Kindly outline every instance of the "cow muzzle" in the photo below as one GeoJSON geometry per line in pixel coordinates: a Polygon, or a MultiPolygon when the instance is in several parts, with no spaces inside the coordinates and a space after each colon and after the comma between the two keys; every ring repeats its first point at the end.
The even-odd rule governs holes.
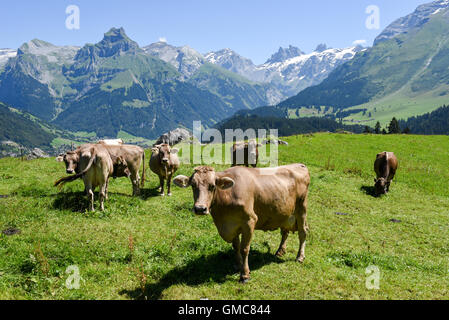
{"type": "Polygon", "coordinates": [[[69,174],[73,174],[74,172],[74,170],[72,169],[68,169],[65,171],[69,174]]]}
{"type": "Polygon", "coordinates": [[[198,215],[208,215],[209,213],[209,211],[207,207],[206,206],[198,205],[199,206],[194,206],[194,213],[198,215]]]}

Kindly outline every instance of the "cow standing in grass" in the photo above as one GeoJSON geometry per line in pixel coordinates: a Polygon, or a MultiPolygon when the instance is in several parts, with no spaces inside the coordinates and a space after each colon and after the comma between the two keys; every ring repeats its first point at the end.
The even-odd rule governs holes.
{"type": "Polygon", "coordinates": [[[126,173],[129,177],[130,173],[126,165],[126,161],[121,157],[116,158],[114,162],[106,148],[102,145],[86,145],[74,151],[68,153],[64,156],[67,167],[66,171],[71,174],[76,170],[72,168],[73,163],[77,162],[77,173],[74,175],[62,178],[55,182],[55,186],[61,185],[82,178],[84,183],[86,193],[88,194],[90,202],[90,210],[94,212],[94,191],[96,187],[99,187],[100,209],[104,211],[104,201],[107,197],[108,182],[110,177],[113,176],[114,170],[119,170],[126,173]]]}
{"type": "Polygon", "coordinates": [[[276,255],[281,256],[285,254],[288,233],[298,231],[300,244],[296,260],[303,263],[305,256],[305,245],[308,228],[307,223],[307,201],[310,178],[309,172],[306,166],[302,164],[294,164],[275,168],[256,168],[234,167],[222,172],[217,172],[211,167],[196,167],[192,177],[178,176],[173,180],[176,185],[183,188],[191,186],[193,190],[194,202],[194,212],[199,215],[211,214],[220,235],[224,240],[232,244],[235,251],[237,264],[240,268],[240,282],[246,282],[250,277],[250,271],[248,263],[248,255],[254,230],[272,231],[281,228],[282,239],[276,255]]]}
{"type": "Polygon", "coordinates": [[[374,164],[374,168],[377,178],[378,179],[374,179],[375,185],[375,192],[378,196],[389,192],[390,184],[394,177],[398,166],[398,160],[396,156],[395,156],[393,152],[384,152],[377,154],[376,159],[374,164]]]}
{"type": "Polygon", "coordinates": [[[162,145],[157,145],[152,148],[152,154],[150,160],[150,168],[154,173],[158,175],[160,182],[160,195],[164,197],[164,180],[167,180],[167,192],[168,196],[171,196],[171,180],[173,175],[179,167],[180,163],[177,154],[179,149],[172,148],[167,144],[160,144],[162,145]]]}
{"type": "Polygon", "coordinates": [[[243,165],[247,167],[251,166],[253,167],[257,167],[259,153],[258,149],[261,145],[254,141],[253,139],[248,142],[244,142],[234,143],[231,149],[232,162],[232,166],[243,165]]]}
{"type": "Polygon", "coordinates": [[[99,145],[104,147],[109,152],[115,168],[113,176],[114,178],[121,177],[129,177],[132,183],[133,195],[134,196],[140,195],[140,187],[144,187],[145,177],[145,153],[143,148],[134,145],[120,144],[108,144],[106,140],[103,140],[97,144],[85,144],[80,146],[74,151],[69,151],[65,154],[57,157],[57,161],[64,161],[66,165],[66,172],[70,174],[79,173],[79,159],[80,161],[79,153],[80,149],[88,148],[91,146],[99,145]],[[127,172],[125,172],[119,168],[119,164],[115,162],[115,160],[121,158],[125,160],[127,165],[127,172]],[[140,178],[139,172],[141,164],[143,165],[142,174],[142,178],[140,178]]]}

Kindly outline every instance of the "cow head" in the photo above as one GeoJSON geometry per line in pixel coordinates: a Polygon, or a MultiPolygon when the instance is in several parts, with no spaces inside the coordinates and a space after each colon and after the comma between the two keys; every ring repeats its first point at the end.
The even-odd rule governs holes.
{"type": "Polygon", "coordinates": [[[125,176],[129,178],[131,175],[131,173],[128,167],[126,160],[121,156],[120,156],[113,159],[114,173],[114,178],[116,177],[120,177],[125,176]]]}
{"type": "Polygon", "coordinates": [[[375,187],[374,185],[376,195],[380,195],[388,193],[387,192],[387,180],[384,178],[380,178],[378,179],[374,179],[375,185],[375,187]]]}
{"type": "Polygon", "coordinates": [[[176,154],[179,150],[175,148],[172,149],[168,144],[162,144],[160,145],[156,145],[156,146],[152,148],[152,152],[159,158],[159,162],[164,166],[169,165],[170,161],[170,158],[171,154],[176,154]]]}
{"type": "Polygon", "coordinates": [[[218,175],[213,168],[205,166],[194,168],[195,171],[190,178],[182,175],[178,176],[173,180],[174,184],[182,188],[192,187],[194,200],[194,206],[193,210],[196,215],[205,215],[210,214],[210,209],[217,189],[225,190],[234,186],[234,180],[228,177],[222,177],[218,175]]]}
{"type": "Polygon", "coordinates": [[[64,162],[66,167],[66,171],[68,174],[72,174],[76,172],[77,172],[78,169],[79,157],[80,159],[79,152],[75,151],[68,151],[66,154],[58,156],[57,160],[61,162],[64,162]]]}

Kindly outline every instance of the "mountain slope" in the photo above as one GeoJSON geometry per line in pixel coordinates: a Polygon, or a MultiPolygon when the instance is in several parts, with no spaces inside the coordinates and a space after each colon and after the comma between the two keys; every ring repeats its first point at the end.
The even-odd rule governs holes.
{"type": "Polygon", "coordinates": [[[4,72],[0,74],[0,99],[16,108],[32,113],[46,120],[51,120],[57,113],[62,104],[64,97],[71,94],[73,90],[70,87],[68,82],[65,78],[62,71],[64,66],[72,63],[76,53],[79,48],[70,46],[60,47],[51,44],[41,40],[34,39],[20,47],[17,51],[17,56],[10,58],[4,67],[4,72]]]}
{"type": "Polygon", "coordinates": [[[232,73],[225,69],[207,62],[209,59],[188,46],[176,47],[163,42],[158,42],[142,48],[146,53],[150,55],[161,59],[175,67],[184,77],[186,81],[202,89],[210,91],[222,98],[228,104],[235,109],[251,109],[262,105],[279,103],[285,97],[272,86],[268,84],[264,84],[248,81],[248,78],[240,76],[233,71],[232,73]]]}
{"type": "Polygon", "coordinates": [[[68,108],[57,117],[54,122],[70,130],[95,131],[100,136],[116,136],[120,130],[124,130],[134,135],[152,138],[157,136],[160,132],[180,126],[192,127],[192,120],[203,120],[205,126],[209,126],[215,123],[215,119],[221,119],[226,116],[232,114],[233,108],[225,104],[220,98],[209,92],[198,88],[181,80],[181,76],[172,66],[157,58],[148,55],[134,42],[127,37],[123,29],[112,29],[98,44],[86,46],[79,50],[74,60],[74,64],[66,70],[65,74],[79,94],[77,98],[70,103],[68,108]],[[95,77],[90,76],[95,73],[95,77]]]}
{"type": "Polygon", "coordinates": [[[146,53],[159,58],[168,63],[172,65],[182,74],[188,78],[190,77],[206,62],[203,56],[198,52],[191,48],[187,46],[180,47],[176,47],[160,41],[147,46],[142,48],[144,51],[146,53]]]}
{"type": "MultiPolygon", "coordinates": [[[[342,109],[350,107],[365,109],[364,116],[360,114],[354,118],[359,121],[372,122],[379,119],[384,121],[397,111],[402,116],[425,113],[428,105],[439,105],[442,99],[447,99],[449,95],[449,71],[447,67],[449,60],[449,1],[438,1],[418,8],[415,14],[423,22],[414,24],[408,29],[396,33],[389,31],[382,33],[373,47],[359,54],[352,60],[337,68],[319,85],[305,89],[297,95],[279,104],[281,107],[292,108],[319,106],[327,106],[336,109],[342,109]],[[427,11],[427,16],[423,18],[422,13],[427,11]],[[422,108],[415,106],[416,103],[422,104],[422,108]]],[[[403,20],[399,19],[394,25],[398,25],[403,20]]]]}
{"type": "Polygon", "coordinates": [[[51,149],[51,143],[55,136],[45,130],[38,124],[25,117],[18,112],[14,111],[4,104],[0,102],[0,141],[4,142],[7,141],[13,142],[29,148],[34,147],[39,147],[45,149],[51,149]]]}

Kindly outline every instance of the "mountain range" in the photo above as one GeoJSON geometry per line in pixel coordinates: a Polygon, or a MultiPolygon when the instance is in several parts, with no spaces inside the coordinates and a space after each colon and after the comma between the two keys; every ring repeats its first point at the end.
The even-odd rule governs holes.
{"type": "Polygon", "coordinates": [[[146,52],[171,64],[188,79],[194,75],[202,66],[208,63],[221,67],[254,82],[268,84],[271,89],[268,94],[267,99],[270,104],[276,104],[282,100],[296,94],[309,86],[318,84],[322,81],[338,66],[352,59],[356,53],[364,50],[361,46],[357,46],[344,49],[335,49],[329,48],[324,44],[320,44],[312,53],[306,54],[298,48],[291,45],[287,48],[281,48],[264,63],[256,66],[251,60],[240,55],[229,48],[207,53],[203,55],[188,46],[176,47],[164,42],[158,42],[143,48],[146,52]]]}
{"type": "Polygon", "coordinates": [[[449,0],[439,0],[418,7],[413,13],[393,22],[377,37],[373,46],[356,55],[353,59],[333,70],[326,79],[319,84],[305,89],[298,94],[279,104],[277,108],[284,108],[296,114],[325,114],[344,110],[349,116],[345,119],[370,124],[380,121],[384,123],[390,120],[393,116],[404,119],[434,110],[449,100],[449,0]]]}
{"type": "Polygon", "coordinates": [[[307,55],[295,47],[281,48],[262,66],[258,66],[228,49],[203,55],[188,46],[176,47],[163,42],[158,42],[142,48],[127,36],[123,28],[111,28],[100,42],[79,47],[73,46],[57,46],[42,40],[34,39],[24,44],[16,51],[8,49],[0,49],[0,101],[71,131],[95,132],[97,136],[116,137],[121,130],[137,137],[155,138],[162,132],[181,126],[191,127],[193,120],[201,120],[204,126],[209,127],[241,110],[249,110],[259,106],[277,104],[291,94],[299,92],[300,88],[321,81],[330,70],[352,57],[358,49],[352,48],[344,50],[323,48],[307,55]],[[237,66],[246,63],[250,66],[246,72],[237,66]],[[234,61],[231,67],[224,61],[234,61]]]}

